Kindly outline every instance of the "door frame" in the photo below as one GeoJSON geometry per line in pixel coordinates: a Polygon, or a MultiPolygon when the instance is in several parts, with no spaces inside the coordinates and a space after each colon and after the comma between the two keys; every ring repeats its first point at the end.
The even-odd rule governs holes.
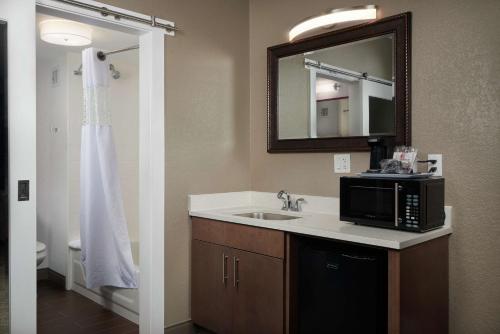
{"type": "Polygon", "coordinates": [[[9,329],[11,334],[35,333],[36,329],[36,83],[34,79],[36,75],[35,1],[3,0],[0,4],[0,20],[7,22],[7,82],[8,88],[7,101],[8,123],[9,189],[8,193],[9,205],[8,211],[9,215],[9,248],[8,253],[9,263],[9,329]],[[28,201],[17,201],[18,180],[30,180],[30,197],[28,201]]]}
{"type": "MultiPolygon", "coordinates": [[[[174,35],[162,29],[123,19],[119,20],[109,16],[103,17],[100,13],[52,0],[29,0],[30,9],[34,27],[35,12],[53,13],[59,16],[117,30],[132,32],[139,35],[140,54],[139,69],[139,206],[140,271],[139,316],[140,333],[163,333],[165,324],[164,279],[165,170],[164,72],[164,35],[174,35]]],[[[33,199],[31,202],[30,215],[25,227],[29,230],[29,241],[33,244],[31,252],[24,257],[11,258],[10,266],[13,272],[22,272],[16,268],[21,262],[30,261],[34,265],[23,268],[32,289],[25,292],[11,290],[11,301],[21,296],[29,302],[30,308],[11,307],[11,333],[22,333],[16,328],[24,328],[23,332],[36,332],[36,289],[36,279],[35,256],[36,226],[36,160],[33,155],[30,160],[33,199]],[[25,323],[30,323],[29,328],[21,323],[22,318],[25,323]]],[[[81,2],[103,7],[119,12],[149,19],[149,16],[94,1],[78,0],[81,2]]],[[[30,135],[35,137],[36,113],[30,115],[30,135]]],[[[16,137],[10,143],[9,149],[19,149],[20,137],[16,137]]],[[[30,65],[36,64],[36,53],[30,52],[28,56],[30,65]]],[[[36,137],[30,141],[30,152],[36,152],[36,137]]],[[[10,234],[14,243],[22,237],[19,232],[10,234]]],[[[29,47],[30,51],[35,49],[36,37],[33,32],[32,43],[29,47]]],[[[10,226],[14,226],[20,218],[11,216],[10,226]]],[[[12,185],[12,178],[10,195],[11,206],[15,198],[12,185]]],[[[31,84],[29,93],[36,96],[35,86],[31,84]]],[[[157,19],[158,22],[174,25],[173,22],[157,19]]],[[[13,8],[20,1],[9,0],[13,8]]],[[[17,73],[9,73],[11,77],[17,73]]],[[[32,78],[36,75],[33,70],[32,78]]]]}

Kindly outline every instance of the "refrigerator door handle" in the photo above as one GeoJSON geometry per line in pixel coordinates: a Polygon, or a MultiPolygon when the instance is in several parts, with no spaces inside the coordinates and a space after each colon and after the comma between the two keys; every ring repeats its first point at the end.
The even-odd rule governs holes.
{"type": "Polygon", "coordinates": [[[376,258],[363,256],[350,255],[346,254],[340,254],[344,257],[351,259],[366,261],[376,261],[376,258]]]}

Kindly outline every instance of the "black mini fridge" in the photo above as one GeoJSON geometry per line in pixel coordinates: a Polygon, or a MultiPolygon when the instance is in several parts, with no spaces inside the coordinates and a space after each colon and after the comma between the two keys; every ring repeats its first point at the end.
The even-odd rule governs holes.
{"type": "Polygon", "coordinates": [[[298,277],[297,320],[298,333],[303,334],[315,333],[344,334],[387,334],[387,250],[306,237],[298,240],[298,277]]]}

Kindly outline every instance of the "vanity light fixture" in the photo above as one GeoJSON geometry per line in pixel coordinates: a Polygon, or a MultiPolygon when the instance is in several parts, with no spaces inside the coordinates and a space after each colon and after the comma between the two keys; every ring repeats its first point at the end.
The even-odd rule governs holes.
{"type": "Polygon", "coordinates": [[[39,26],[40,30],[40,38],[47,43],[70,46],[82,46],[91,44],[92,41],[91,36],[92,31],[90,27],[84,24],[72,21],[60,19],[50,19],[41,22],[39,26]]]}
{"type": "Polygon", "coordinates": [[[293,41],[298,36],[308,31],[323,27],[331,27],[337,24],[353,21],[358,21],[373,20],[377,18],[377,7],[374,5],[367,5],[365,6],[359,6],[332,10],[325,14],[324,14],[306,19],[293,27],[289,32],[289,41],[293,41]]]}

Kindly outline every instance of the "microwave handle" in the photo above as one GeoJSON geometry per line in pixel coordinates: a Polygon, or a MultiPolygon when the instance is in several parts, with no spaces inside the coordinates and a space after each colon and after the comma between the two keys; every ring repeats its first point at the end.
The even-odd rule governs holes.
{"type": "Polygon", "coordinates": [[[396,182],[395,181],[394,188],[394,202],[395,208],[394,221],[395,227],[398,227],[399,223],[398,221],[399,217],[399,184],[396,182]]]}

